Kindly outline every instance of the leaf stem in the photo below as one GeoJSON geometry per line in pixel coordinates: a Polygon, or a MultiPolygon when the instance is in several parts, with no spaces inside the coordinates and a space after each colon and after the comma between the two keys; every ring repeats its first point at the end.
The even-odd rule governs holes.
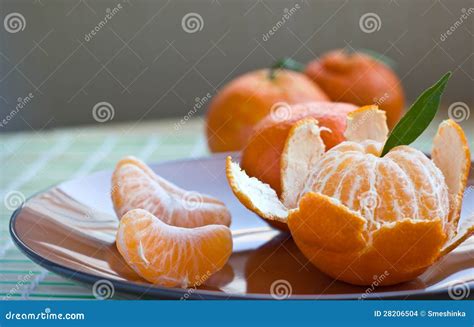
{"type": "Polygon", "coordinates": [[[292,59],[292,58],[287,57],[279,60],[271,67],[269,77],[270,79],[274,79],[276,75],[276,70],[281,69],[286,69],[299,72],[303,72],[305,68],[305,65],[297,61],[292,59]]]}

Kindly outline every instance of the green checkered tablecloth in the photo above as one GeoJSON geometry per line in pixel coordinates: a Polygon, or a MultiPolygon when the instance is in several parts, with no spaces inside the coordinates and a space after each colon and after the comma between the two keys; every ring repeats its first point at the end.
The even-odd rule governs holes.
{"type": "MultiPolygon", "coordinates": [[[[87,127],[60,129],[51,131],[27,132],[0,135],[0,191],[1,195],[0,214],[0,298],[17,299],[94,299],[91,288],[63,278],[40,267],[24,256],[12,243],[8,229],[8,223],[18,199],[26,198],[39,191],[65,180],[90,173],[97,170],[112,169],[120,158],[127,155],[134,155],[148,162],[154,162],[208,155],[202,119],[197,118],[188,122],[177,131],[174,128],[174,121],[168,120],[136,124],[103,124],[98,127],[87,127]]],[[[428,130],[414,145],[423,150],[429,150],[435,128],[428,130]]],[[[469,134],[470,146],[474,148],[472,141],[474,128],[472,122],[464,122],[463,126],[469,134]]]]}

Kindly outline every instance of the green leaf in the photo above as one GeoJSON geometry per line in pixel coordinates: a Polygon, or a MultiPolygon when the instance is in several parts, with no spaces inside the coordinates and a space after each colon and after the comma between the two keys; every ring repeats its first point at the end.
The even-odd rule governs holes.
{"type": "Polygon", "coordinates": [[[385,144],[382,153],[382,157],[386,154],[393,148],[400,145],[408,145],[418,138],[425,130],[429,125],[435,116],[439,106],[441,96],[452,73],[448,72],[435,84],[422,93],[409,110],[402,118],[394,128],[390,134],[385,144]]]}
{"type": "Polygon", "coordinates": [[[271,67],[274,69],[281,69],[281,68],[300,72],[304,71],[305,67],[305,65],[291,58],[287,57],[279,60],[271,67]]]}

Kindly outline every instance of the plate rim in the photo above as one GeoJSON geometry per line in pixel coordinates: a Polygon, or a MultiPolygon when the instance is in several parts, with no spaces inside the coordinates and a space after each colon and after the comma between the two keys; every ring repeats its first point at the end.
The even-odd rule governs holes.
{"type": "MultiPolygon", "coordinates": [[[[169,288],[151,284],[139,283],[131,281],[106,278],[89,273],[80,271],[55,262],[43,257],[21,240],[15,228],[15,224],[26,203],[36,197],[59,187],[64,183],[73,181],[78,178],[64,180],[31,195],[12,213],[9,223],[9,229],[10,235],[16,246],[30,259],[35,263],[48,270],[67,278],[91,285],[100,280],[107,280],[112,283],[115,289],[124,293],[137,295],[165,299],[180,299],[186,294],[190,295],[185,299],[224,300],[276,300],[270,294],[256,293],[242,294],[230,293],[199,289],[189,292],[190,288],[169,288]]],[[[361,293],[321,294],[292,294],[284,300],[363,300],[372,300],[405,299],[412,300],[434,298],[449,298],[449,286],[440,289],[428,291],[425,289],[381,292],[361,293]]],[[[221,160],[232,154],[239,154],[234,152],[228,152],[209,156],[193,158],[187,158],[151,163],[150,166],[157,167],[161,165],[201,160],[211,161],[216,160],[221,160]]],[[[88,176],[101,173],[110,173],[110,169],[103,169],[87,175],[88,176]]],[[[474,296],[474,282],[468,282],[467,285],[470,291],[474,296]]],[[[462,300],[470,300],[469,296],[462,300]]]]}

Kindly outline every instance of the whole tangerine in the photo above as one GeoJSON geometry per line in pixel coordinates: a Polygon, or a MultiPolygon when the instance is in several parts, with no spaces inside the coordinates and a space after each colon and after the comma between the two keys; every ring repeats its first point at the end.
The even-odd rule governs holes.
{"type": "Polygon", "coordinates": [[[251,134],[254,126],[264,117],[272,111],[278,112],[280,106],[290,104],[313,101],[324,101],[329,100],[328,96],[306,76],[301,73],[288,70],[276,69],[277,70],[264,69],[249,72],[238,77],[223,87],[210,103],[206,119],[206,129],[208,145],[212,152],[237,151],[243,148],[251,134]]]}
{"type": "Polygon", "coordinates": [[[378,60],[370,56],[360,52],[348,53],[342,50],[336,50],[326,53],[320,58],[312,61],[307,64],[305,70],[305,74],[317,84],[329,97],[333,101],[338,101],[352,103],[359,106],[370,104],[377,104],[381,109],[386,111],[388,124],[389,128],[393,128],[403,114],[405,99],[404,92],[401,85],[401,81],[390,67],[378,60]]]}

